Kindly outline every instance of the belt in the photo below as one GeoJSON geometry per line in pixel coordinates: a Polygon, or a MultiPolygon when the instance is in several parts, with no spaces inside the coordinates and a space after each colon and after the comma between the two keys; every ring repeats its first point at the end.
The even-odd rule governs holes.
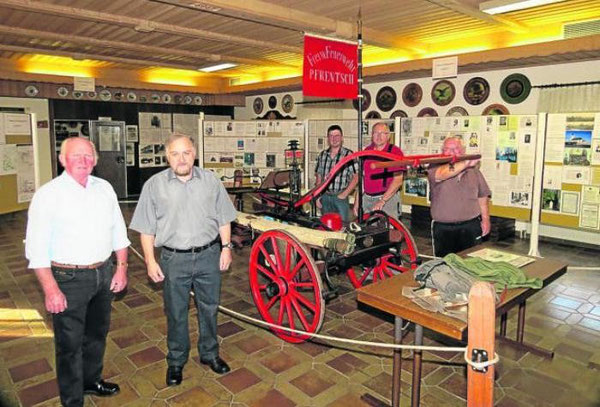
{"type": "Polygon", "coordinates": [[[202,246],[194,247],[187,249],[177,249],[166,246],[162,246],[163,249],[173,252],[178,253],[198,253],[206,249],[219,242],[220,240],[219,236],[217,236],[214,240],[207,244],[202,246]]]}
{"type": "Polygon", "coordinates": [[[434,219],[434,223],[437,224],[445,226],[458,226],[470,223],[474,221],[481,221],[481,216],[477,216],[477,217],[464,221],[456,222],[443,222],[435,221],[434,219]]]}
{"type": "Polygon", "coordinates": [[[51,265],[58,268],[73,269],[94,269],[98,268],[104,264],[105,264],[108,259],[103,261],[87,265],[83,265],[65,264],[52,261],[51,265]]]}
{"type": "Polygon", "coordinates": [[[382,192],[374,194],[370,194],[365,192],[365,196],[366,195],[370,197],[377,197],[381,196],[385,194],[385,191],[382,192]]]}

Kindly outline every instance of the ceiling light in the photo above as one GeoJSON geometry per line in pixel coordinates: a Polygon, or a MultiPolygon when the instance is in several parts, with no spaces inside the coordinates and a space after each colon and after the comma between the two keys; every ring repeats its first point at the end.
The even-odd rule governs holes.
{"type": "Polygon", "coordinates": [[[564,1],[566,0],[491,0],[480,3],[479,7],[481,11],[490,14],[499,14],[519,10],[541,6],[564,1]]]}
{"type": "Polygon", "coordinates": [[[220,64],[206,67],[203,68],[199,68],[199,71],[206,72],[213,72],[228,69],[237,66],[237,64],[229,63],[222,63],[224,64],[220,64]]]}

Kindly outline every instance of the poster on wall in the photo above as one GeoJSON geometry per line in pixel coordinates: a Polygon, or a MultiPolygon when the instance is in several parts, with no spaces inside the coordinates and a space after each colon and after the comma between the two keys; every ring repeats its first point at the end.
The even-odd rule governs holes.
{"type": "Polygon", "coordinates": [[[29,145],[24,145],[20,146],[17,146],[17,203],[30,202],[35,192],[34,158],[33,157],[33,146],[29,145]]]}
{"type": "Polygon", "coordinates": [[[126,142],[137,142],[139,141],[138,134],[138,127],[135,125],[127,125],[126,128],[126,142]]]}
{"type": "Polygon", "coordinates": [[[128,143],[130,142],[126,143],[126,153],[125,151],[126,159],[126,166],[134,166],[135,164],[135,154],[134,149],[135,151],[135,144],[133,143],[128,143]]]}
{"type": "Polygon", "coordinates": [[[4,135],[31,135],[31,124],[30,115],[26,114],[18,113],[4,113],[4,135]]]}
{"type": "Polygon", "coordinates": [[[544,188],[542,195],[542,210],[549,212],[560,212],[561,190],[557,189],[548,189],[544,188]]]}
{"type": "Polygon", "coordinates": [[[580,193],[575,191],[562,191],[561,196],[561,203],[560,207],[561,213],[571,215],[577,216],[579,213],[579,201],[580,193]]]}
{"type": "Polygon", "coordinates": [[[17,173],[17,146],[14,144],[0,144],[0,176],[5,175],[11,175],[17,173]]]}

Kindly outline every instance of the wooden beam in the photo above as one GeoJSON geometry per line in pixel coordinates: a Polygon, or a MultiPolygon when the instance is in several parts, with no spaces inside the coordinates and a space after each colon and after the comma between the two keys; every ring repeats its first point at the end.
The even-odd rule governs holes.
{"type": "MultiPolygon", "coordinates": [[[[351,40],[356,40],[357,36],[356,22],[352,22],[339,20],[260,0],[154,0],[158,2],[170,4],[176,6],[210,12],[216,14],[249,19],[258,23],[266,21],[273,22],[287,28],[303,32],[312,32],[325,35],[332,35],[339,38],[351,40]]],[[[406,48],[413,51],[422,51],[426,46],[413,40],[404,39],[398,40],[392,34],[363,26],[363,39],[365,43],[384,48],[406,48]]]]}
{"type": "Polygon", "coordinates": [[[529,27],[510,19],[503,17],[488,14],[481,11],[477,8],[462,3],[458,0],[426,0],[427,2],[438,5],[438,6],[455,11],[461,14],[498,26],[515,33],[524,33],[529,31],[529,27]]]}
{"type": "Polygon", "coordinates": [[[272,49],[277,51],[295,53],[302,53],[302,49],[298,47],[280,44],[273,41],[260,41],[247,38],[213,32],[206,30],[185,27],[121,15],[100,12],[81,8],[69,7],[32,0],[25,1],[19,0],[0,0],[0,6],[13,9],[71,18],[81,20],[94,21],[112,25],[128,26],[133,28],[138,27],[142,27],[149,31],[155,31],[184,37],[199,38],[218,42],[231,43],[261,49],[272,49]]]}
{"type": "Polygon", "coordinates": [[[160,55],[171,56],[179,56],[203,60],[196,65],[194,69],[199,68],[208,61],[212,63],[225,59],[228,62],[233,62],[241,64],[261,66],[269,65],[274,66],[292,66],[269,60],[252,59],[218,55],[194,51],[189,51],[172,48],[167,48],[143,45],[117,41],[102,40],[90,37],[77,36],[45,31],[26,29],[12,26],[0,25],[0,33],[40,39],[50,39],[58,41],[69,42],[87,45],[93,45],[98,47],[125,50],[129,51],[146,53],[152,56],[160,55]]]}

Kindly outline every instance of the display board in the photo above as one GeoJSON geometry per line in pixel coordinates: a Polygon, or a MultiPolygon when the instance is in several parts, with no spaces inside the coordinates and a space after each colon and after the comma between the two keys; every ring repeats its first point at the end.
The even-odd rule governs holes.
{"type": "Polygon", "coordinates": [[[0,113],[0,214],[8,213],[26,209],[33,196],[35,189],[34,159],[32,141],[32,120],[30,114],[14,113],[0,113]]]}
{"type": "Polygon", "coordinates": [[[547,118],[544,161],[543,187],[541,205],[541,223],[551,225],[574,228],[590,231],[600,231],[600,113],[574,113],[570,114],[548,114],[547,118]]]}
{"type": "MultiPolygon", "coordinates": [[[[273,170],[287,168],[285,152],[291,140],[298,140],[298,147],[304,155],[305,143],[305,123],[301,121],[255,121],[202,121],[202,127],[203,133],[200,151],[204,160],[204,168],[210,169],[220,177],[233,177],[235,169],[243,169],[245,182],[258,181],[258,179],[250,176],[257,175],[263,177],[273,170]]],[[[304,167],[304,156],[297,155],[298,162],[304,167]]]]}
{"type": "MultiPolygon", "coordinates": [[[[317,158],[321,151],[328,148],[327,135],[327,129],[332,125],[339,125],[342,129],[344,137],[343,146],[350,149],[355,152],[358,150],[358,120],[308,120],[308,171],[309,187],[315,186],[315,171],[317,158]]],[[[362,130],[363,138],[362,142],[363,148],[371,143],[371,130],[374,124],[382,122],[387,123],[390,127],[391,134],[390,141],[396,144],[395,129],[395,120],[368,119],[363,121],[363,128],[362,130]]]]}
{"type": "MultiPolygon", "coordinates": [[[[508,116],[477,116],[402,118],[400,124],[401,147],[405,155],[439,154],[446,137],[456,136],[461,137],[468,153],[481,153],[481,169],[492,191],[490,210],[491,215],[528,221],[531,215],[535,154],[535,146],[537,134],[537,115],[510,115],[508,116]]],[[[416,174],[409,172],[404,181],[402,203],[407,204],[429,206],[429,186],[425,174],[416,174]]]]}

